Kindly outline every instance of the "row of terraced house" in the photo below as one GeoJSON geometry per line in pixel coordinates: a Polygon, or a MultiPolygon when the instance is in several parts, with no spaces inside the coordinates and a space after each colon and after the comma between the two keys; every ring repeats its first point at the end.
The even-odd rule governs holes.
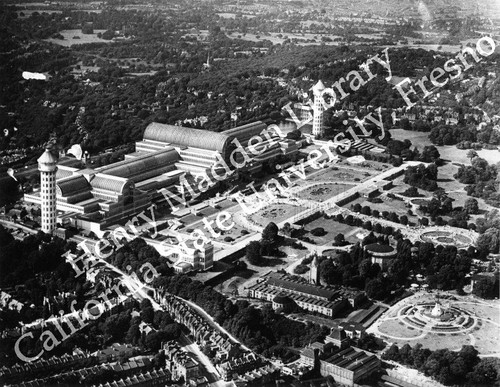
{"type": "Polygon", "coordinates": [[[225,335],[187,304],[178,298],[160,290],[156,295],[156,301],[162,304],[171,315],[176,322],[186,326],[192,336],[198,345],[209,349],[215,353],[214,358],[218,364],[217,368],[224,380],[229,381],[233,380],[237,384],[241,381],[245,381],[246,385],[257,384],[274,379],[279,376],[279,371],[272,366],[266,361],[249,351],[241,348],[240,344],[235,342],[225,335]],[[253,358],[256,361],[248,361],[253,358]]]}

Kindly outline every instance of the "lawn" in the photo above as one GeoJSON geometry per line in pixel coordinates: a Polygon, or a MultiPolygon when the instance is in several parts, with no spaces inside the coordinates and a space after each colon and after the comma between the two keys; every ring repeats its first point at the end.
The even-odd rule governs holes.
{"type": "MultiPolygon", "coordinates": [[[[373,333],[379,332],[383,335],[387,335],[387,340],[401,346],[407,343],[414,346],[418,343],[432,350],[447,348],[451,350],[458,350],[464,345],[472,345],[482,354],[490,354],[498,352],[500,345],[500,300],[483,300],[470,296],[462,296],[453,295],[457,300],[450,300],[450,305],[469,313],[478,323],[476,328],[455,333],[444,334],[440,332],[430,331],[423,337],[416,339],[423,331],[417,328],[412,330],[398,320],[392,318],[396,316],[399,311],[410,305],[428,302],[435,302],[435,296],[428,293],[420,292],[399,302],[389,309],[368,331],[373,333]]],[[[445,307],[448,302],[444,302],[445,307]]]]}
{"type": "Polygon", "coordinates": [[[331,168],[318,172],[307,180],[322,181],[350,182],[354,183],[364,181],[388,169],[387,164],[370,161],[370,164],[363,164],[355,166],[351,166],[344,162],[335,165],[331,168]]]}
{"type": "MultiPolygon", "coordinates": [[[[406,139],[410,140],[414,146],[418,146],[421,151],[424,146],[433,145],[428,138],[429,133],[423,132],[408,131],[401,129],[391,129],[390,132],[393,139],[402,141],[406,139]]],[[[464,150],[458,149],[454,146],[436,146],[443,160],[451,160],[452,162],[470,165],[470,159],[466,157],[469,150],[464,150]]],[[[489,163],[497,163],[500,158],[500,152],[497,150],[488,150],[484,149],[476,151],[480,157],[485,159],[489,163]]]]}
{"type": "MultiPolygon", "coordinates": [[[[413,215],[408,215],[408,209],[403,201],[395,199],[384,197],[384,201],[381,203],[373,203],[369,201],[364,198],[359,198],[349,203],[344,207],[349,208],[353,205],[359,203],[362,207],[367,206],[372,210],[378,210],[381,215],[383,211],[391,212],[395,212],[398,216],[405,215],[408,217],[409,221],[415,223],[418,221],[418,217],[413,215]]],[[[372,223],[377,220],[375,217],[372,221],[372,223]]]]}
{"type": "Polygon", "coordinates": [[[315,241],[319,245],[331,245],[336,235],[340,233],[344,235],[346,240],[355,243],[359,241],[353,231],[358,229],[358,227],[352,226],[334,221],[334,220],[321,217],[305,225],[305,230],[310,231],[316,228],[321,227],[328,233],[321,237],[313,236],[310,232],[305,235],[315,241]],[[349,237],[346,235],[350,234],[349,237]]]}
{"type": "Polygon", "coordinates": [[[69,47],[77,44],[94,43],[112,43],[112,40],[107,40],[101,39],[97,37],[97,33],[103,33],[107,30],[94,30],[94,34],[83,34],[80,29],[76,30],[63,30],[59,32],[64,38],[64,40],[50,38],[45,40],[65,47],[69,47]]]}
{"type": "Polygon", "coordinates": [[[318,45],[323,43],[326,45],[339,45],[339,42],[322,42],[321,39],[322,36],[328,36],[333,40],[338,36],[334,35],[306,34],[283,33],[281,38],[277,36],[277,33],[271,33],[268,35],[261,34],[259,35],[248,33],[244,34],[236,32],[232,32],[227,36],[232,39],[240,39],[255,42],[266,40],[270,41],[274,44],[282,44],[286,38],[291,39],[299,39],[299,45],[318,45]],[[300,40],[312,40],[313,38],[316,42],[300,42],[300,40]]]}

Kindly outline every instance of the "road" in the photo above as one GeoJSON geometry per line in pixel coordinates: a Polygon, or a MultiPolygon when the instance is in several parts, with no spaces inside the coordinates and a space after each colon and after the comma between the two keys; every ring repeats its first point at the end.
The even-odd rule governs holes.
{"type": "MultiPolygon", "coordinates": [[[[107,268],[117,274],[121,279],[121,283],[127,287],[131,293],[131,296],[140,301],[144,299],[149,299],[155,311],[156,310],[164,310],[163,306],[157,302],[148,294],[148,290],[154,291],[155,289],[148,285],[146,285],[133,273],[130,275],[124,272],[100,257],[92,256],[107,268]]],[[[252,352],[247,346],[242,343],[220,325],[205,311],[201,307],[190,301],[177,296],[174,297],[183,302],[193,309],[209,323],[212,328],[217,330],[230,338],[233,342],[238,344],[247,351],[252,352]]],[[[196,355],[199,360],[205,367],[212,378],[217,377],[220,379],[218,372],[208,358],[202,353],[197,344],[193,343],[187,343],[186,348],[196,355]]],[[[210,384],[215,387],[226,387],[228,384],[219,380],[215,380],[210,384]]],[[[269,361],[269,359],[264,359],[269,361]]]]}
{"type": "Polygon", "coordinates": [[[182,333],[178,340],[183,349],[187,352],[193,354],[196,359],[206,370],[202,373],[207,377],[210,386],[215,387],[225,387],[229,385],[229,384],[221,380],[220,376],[218,372],[207,356],[202,352],[197,344],[183,334],[182,333]]]}
{"type": "Polygon", "coordinates": [[[184,299],[180,297],[175,297],[180,300],[181,300],[197,311],[197,312],[209,322],[211,326],[228,336],[233,342],[237,343],[244,349],[248,351],[253,352],[248,347],[238,340],[226,330],[215,321],[212,316],[211,316],[207,313],[200,307],[196,304],[190,301],[184,299]]]}

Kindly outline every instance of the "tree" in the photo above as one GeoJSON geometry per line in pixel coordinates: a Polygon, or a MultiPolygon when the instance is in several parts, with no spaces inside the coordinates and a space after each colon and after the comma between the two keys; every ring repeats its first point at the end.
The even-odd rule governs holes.
{"type": "Polygon", "coordinates": [[[425,146],[423,149],[420,159],[420,161],[426,162],[430,163],[431,161],[432,163],[439,162],[440,158],[440,154],[436,147],[432,145],[430,146],[425,146]]]}
{"type": "Polygon", "coordinates": [[[318,227],[314,229],[310,231],[310,233],[315,236],[323,236],[327,233],[326,232],[323,227],[318,227]]]}
{"type": "Polygon", "coordinates": [[[278,235],[279,229],[277,225],[273,222],[270,222],[264,229],[262,233],[262,240],[274,244],[278,242],[278,235]]]}
{"type": "Polygon", "coordinates": [[[134,345],[137,345],[141,336],[139,325],[138,323],[133,323],[129,328],[125,339],[127,343],[130,343],[134,345]]]}
{"type": "Polygon", "coordinates": [[[104,32],[101,37],[105,40],[109,40],[113,39],[114,35],[114,31],[112,30],[108,30],[104,32]]]}
{"type": "Polygon", "coordinates": [[[401,357],[401,361],[403,364],[407,364],[412,365],[413,363],[413,358],[412,349],[410,345],[409,344],[405,344],[404,346],[400,348],[399,353],[401,357]]]}
{"type": "Polygon", "coordinates": [[[346,243],[344,235],[341,232],[334,237],[334,244],[338,246],[342,246],[346,243]]]}
{"type": "Polygon", "coordinates": [[[260,265],[262,262],[261,247],[261,243],[258,241],[252,241],[247,245],[246,250],[246,256],[249,263],[253,265],[260,265]]]}
{"type": "Polygon", "coordinates": [[[389,295],[389,291],[387,287],[384,283],[381,278],[376,278],[367,282],[367,283],[365,287],[365,291],[368,297],[371,298],[379,300],[383,300],[384,299],[389,295]]]}
{"type": "Polygon", "coordinates": [[[92,34],[94,33],[93,24],[94,23],[85,22],[82,26],[82,34],[92,34]]]}
{"type": "Polygon", "coordinates": [[[261,255],[277,255],[279,238],[278,234],[279,230],[277,226],[274,222],[270,222],[265,228],[262,233],[261,246],[261,255]]]}
{"type": "Polygon", "coordinates": [[[343,281],[342,271],[333,263],[331,259],[324,259],[320,264],[320,273],[322,281],[330,285],[341,285],[343,281]]]}
{"type": "Polygon", "coordinates": [[[158,332],[151,332],[146,336],[145,341],[145,345],[150,349],[154,351],[158,351],[161,347],[161,342],[162,344],[164,334],[160,331],[156,331],[158,332]]]}
{"type": "Polygon", "coordinates": [[[478,237],[476,247],[480,250],[496,254],[500,253],[500,230],[493,227],[488,229],[482,234],[478,237]]]}
{"type": "Polygon", "coordinates": [[[364,278],[368,277],[371,271],[372,265],[372,263],[370,259],[365,259],[359,264],[358,268],[360,276],[364,278]]]}
{"type": "Polygon", "coordinates": [[[357,203],[353,205],[352,210],[357,213],[361,212],[362,206],[358,203],[357,203]]]}
{"type": "Polygon", "coordinates": [[[382,354],[382,358],[385,360],[390,360],[394,361],[399,362],[401,361],[401,357],[399,352],[399,348],[396,344],[392,344],[390,348],[382,354]]]}
{"type": "Polygon", "coordinates": [[[467,152],[467,159],[468,157],[471,161],[471,165],[472,163],[472,159],[473,159],[478,156],[477,152],[474,150],[472,149],[467,152]]]}
{"type": "Polygon", "coordinates": [[[361,214],[365,215],[370,216],[371,212],[371,211],[370,207],[366,206],[363,206],[361,210],[361,214]]]}
{"type": "Polygon", "coordinates": [[[473,289],[473,293],[479,297],[484,298],[492,298],[498,294],[495,291],[495,284],[496,282],[495,277],[490,278],[486,277],[483,277],[475,282],[473,289]]]}
{"type": "Polygon", "coordinates": [[[479,209],[478,202],[476,199],[472,198],[467,198],[464,204],[464,209],[469,215],[472,214],[477,214],[479,213],[479,209]]]}
{"type": "Polygon", "coordinates": [[[487,359],[483,359],[475,366],[474,366],[473,370],[467,374],[467,379],[471,385],[483,385],[493,383],[497,378],[497,371],[495,365],[491,360],[487,359]]]}

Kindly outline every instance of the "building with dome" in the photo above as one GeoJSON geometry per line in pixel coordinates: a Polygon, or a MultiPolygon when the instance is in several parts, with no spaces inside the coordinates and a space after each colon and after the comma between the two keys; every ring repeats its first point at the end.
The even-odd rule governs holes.
{"type": "Polygon", "coordinates": [[[387,270],[387,269],[395,258],[396,258],[397,252],[395,248],[389,245],[377,243],[369,244],[364,246],[364,250],[370,255],[372,264],[378,263],[382,270],[387,270]]]}
{"type": "MultiPolygon", "coordinates": [[[[197,175],[217,176],[222,177],[227,170],[236,171],[240,169],[258,170],[264,162],[281,155],[290,155],[299,151],[294,141],[282,138],[276,130],[269,130],[265,123],[258,121],[219,133],[153,122],[146,127],[142,141],[137,141],[135,152],[126,155],[124,160],[106,166],[95,168],[76,168],[61,165],[57,166],[57,160],[48,150],[38,159],[41,176],[41,191],[25,195],[24,200],[42,206],[42,229],[46,232],[51,232],[56,228],[56,224],[73,226],[77,228],[92,231],[99,236],[110,226],[129,220],[149,207],[153,201],[160,202],[165,199],[160,190],[166,190],[178,195],[186,191],[187,202],[199,193],[198,184],[189,185],[197,175]],[[252,152],[257,144],[261,152],[252,152]],[[260,141],[253,141],[257,135],[260,141]]],[[[238,172],[225,175],[236,177],[238,172]]]]}
{"type": "Polygon", "coordinates": [[[286,295],[285,293],[277,295],[273,298],[272,303],[272,307],[275,311],[279,309],[286,313],[292,311],[296,306],[296,304],[294,300],[286,295]]]}

